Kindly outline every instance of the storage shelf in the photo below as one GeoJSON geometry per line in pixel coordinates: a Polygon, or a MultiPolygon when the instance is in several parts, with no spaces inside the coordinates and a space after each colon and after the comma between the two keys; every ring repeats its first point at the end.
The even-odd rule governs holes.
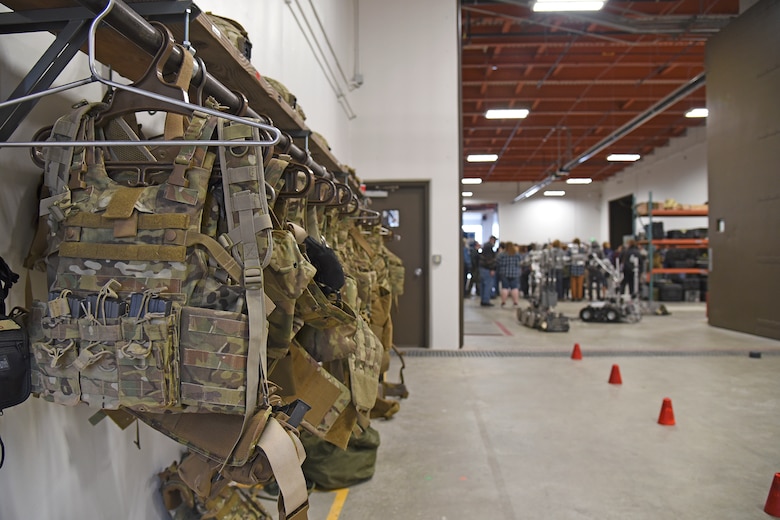
{"type": "MultiPolygon", "coordinates": [[[[681,248],[704,248],[708,247],[708,239],[705,238],[701,239],[652,239],[652,246],[681,248]]],[[[638,242],[642,244],[648,244],[647,240],[638,242]]]]}
{"type": "MultiPolygon", "coordinates": [[[[686,217],[684,216],[697,217],[708,216],[708,209],[654,209],[650,212],[650,216],[659,217],[686,217]]],[[[642,216],[648,216],[648,212],[637,212],[637,215],[642,216]]]]}
{"type": "Polygon", "coordinates": [[[708,275],[708,269],[704,268],[655,268],[651,270],[651,274],[693,274],[708,275]]]}

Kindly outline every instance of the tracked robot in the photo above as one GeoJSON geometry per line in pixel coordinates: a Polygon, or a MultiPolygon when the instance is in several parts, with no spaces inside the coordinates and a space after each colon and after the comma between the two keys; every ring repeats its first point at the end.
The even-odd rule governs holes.
{"type": "Polygon", "coordinates": [[[529,289],[531,293],[529,305],[526,309],[517,309],[517,317],[519,322],[528,327],[537,329],[546,332],[569,332],[569,318],[554,310],[557,303],[556,281],[553,266],[553,260],[549,249],[544,251],[533,249],[528,255],[531,268],[529,276],[529,289]]]}
{"type": "MultiPolygon", "coordinates": [[[[636,323],[640,321],[642,317],[638,303],[631,298],[626,299],[618,293],[622,276],[621,270],[592,253],[589,260],[599,266],[605,273],[607,281],[607,287],[604,301],[593,302],[580,310],[579,317],[583,322],[636,323]]],[[[638,284],[638,264],[634,269],[634,282],[638,284]]]]}

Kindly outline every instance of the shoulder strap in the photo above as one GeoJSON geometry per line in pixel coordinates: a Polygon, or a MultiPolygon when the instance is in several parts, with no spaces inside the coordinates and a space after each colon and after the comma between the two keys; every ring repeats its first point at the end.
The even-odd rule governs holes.
{"type": "MultiPolygon", "coordinates": [[[[230,123],[220,119],[218,127],[219,140],[236,140],[236,147],[219,146],[219,156],[222,169],[223,189],[227,226],[230,234],[221,237],[236,253],[240,252],[244,270],[240,279],[246,293],[249,328],[249,344],[247,356],[247,381],[244,422],[242,428],[243,433],[255,411],[259,388],[263,390],[263,405],[268,405],[269,392],[267,378],[267,328],[263,276],[263,269],[270,260],[272,249],[271,221],[265,194],[265,184],[259,147],[241,146],[241,142],[247,139],[259,140],[258,129],[240,123],[230,123]],[[258,245],[265,235],[263,259],[258,245]]],[[[240,434],[236,440],[236,446],[240,439],[240,434]]]]}

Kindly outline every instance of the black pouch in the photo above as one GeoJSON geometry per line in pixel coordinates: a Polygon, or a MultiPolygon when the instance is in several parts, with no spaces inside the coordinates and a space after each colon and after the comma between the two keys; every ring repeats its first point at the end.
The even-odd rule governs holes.
{"type": "Polygon", "coordinates": [[[5,409],[22,403],[28,398],[31,392],[31,375],[29,349],[29,343],[25,325],[26,312],[17,307],[12,310],[9,316],[0,315],[0,413],[5,409]]]}

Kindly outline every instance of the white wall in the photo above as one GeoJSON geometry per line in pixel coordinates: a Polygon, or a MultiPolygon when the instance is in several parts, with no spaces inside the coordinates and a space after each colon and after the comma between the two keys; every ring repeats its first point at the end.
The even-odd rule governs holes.
{"type": "Polygon", "coordinates": [[[577,237],[584,241],[592,239],[603,241],[600,226],[601,198],[601,188],[598,184],[584,185],[568,185],[558,182],[552,184],[545,189],[567,191],[564,197],[544,197],[541,192],[528,199],[513,203],[513,198],[531,185],[527,183],[486,183],[469,189],[475,193],[476,202],[498,202],[499,240],[523,244],[546,243],[557,239],[567,243],[577,237]]]}
{"type": "Polygon", "coordinates": [[[352,163],[363,180],[429,180],[431,197],[429,209],[430,229],[430,253],[442,256],[441,265],[430,264],[430,347],[437,349],[457,349],[459,344],[458,329],[452,325],[460,300],[459,284],[460,242],[458,99],[458,42],[457,3],[450,0],[399,0],[394,1],[366,0],[360,2],[360,58],[365,84],[353,93],[357,115],[349,128],[352,147],[352,163]]]}

